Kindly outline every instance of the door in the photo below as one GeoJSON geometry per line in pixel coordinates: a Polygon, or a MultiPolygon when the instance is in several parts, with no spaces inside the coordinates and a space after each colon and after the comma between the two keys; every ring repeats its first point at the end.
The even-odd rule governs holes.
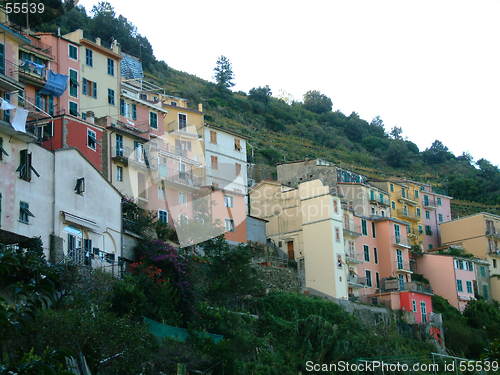
{"type": "Polygon", "coordinates": [[[293,241],[288,241],[287,243],[288,259],[291,260],[295,260],[294,251],[294,245],[293,241]]]}

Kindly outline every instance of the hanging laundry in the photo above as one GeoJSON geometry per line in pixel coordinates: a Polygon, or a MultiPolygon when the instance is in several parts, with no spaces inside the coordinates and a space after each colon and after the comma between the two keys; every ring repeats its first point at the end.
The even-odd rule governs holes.
{"type": "Polygon", "coordinates": [[[16,106],[9,103],[7,100],[0,98],[1,102],[0,106],[0,110],[11,110],[16,108],[16,106]]]}
{"type": "Polygon", "coordinates": [[[67,88],[68,80],[68,76],[66,75],[55,73],[51,70],[48,70],[47,82],[43,88],[41,89],[39,93],[45,95],[50,95],[58,97],[64,93],[67,88]]]}
{"type": "Polygon", "coordinates": [[[26,122],[29,111],[26,110],[22,108],[17,108],[13,119],[11,122],[11,124],[15,130],[23,132],[26,132],[26,122]]]}

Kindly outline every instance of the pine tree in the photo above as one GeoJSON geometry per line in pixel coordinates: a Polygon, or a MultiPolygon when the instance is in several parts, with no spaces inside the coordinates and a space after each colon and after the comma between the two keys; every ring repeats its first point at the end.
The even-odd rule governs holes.
{"type": "Polygon", "coordinates": [[[234,79],[234,75],[231,64],[228,58],[222,55],[218,57],[214,71],[214,78],[218,87],[225,88],[229,88],[235,85],[232,81],[234,79]]]}

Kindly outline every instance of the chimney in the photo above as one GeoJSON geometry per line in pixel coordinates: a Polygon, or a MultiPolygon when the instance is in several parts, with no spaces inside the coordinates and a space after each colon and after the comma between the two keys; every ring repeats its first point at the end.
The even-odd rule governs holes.
{"type": "Polygon", "coordinates": [[[117,40],[113,39],[113,43],[112,41],[111,46],[112,51],[118,54],[120,54],[120,48],[119,44],[117,40]]]}
{"type": "Polygon", "coordinates": [[[198,105],[198,110],[199,112],[203,112],[203,105],[204,104],[200,103],[198,105]]]}
{"type": "Polygon", "coordinates": [[[59,26],[57,29],[57,36],[60,37],[61,37],[61,29],[59,26]]]}
{"type": "Polygon", "coordinates": [[[87,111],[86,114],[86,121],[92,124],[95,124],[95,115],[93,111],[87,111]]]}
{"type": "Polygon", "coordinates": [[[100,37],[96,37],[95,43],[98,45],[101,45],[101,38],[100,37]]]}

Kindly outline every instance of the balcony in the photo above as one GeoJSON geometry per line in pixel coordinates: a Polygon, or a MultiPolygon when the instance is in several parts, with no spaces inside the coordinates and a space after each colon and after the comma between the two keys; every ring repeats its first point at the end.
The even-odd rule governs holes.
{"type": "Polygon", "coordinates": [[[168,124],[168,134],[181,137],[193,139],[197,139],[201,138],[197,131],[197,126],[184,122],[180,123],[182,122],[175,120],[168,124]]]}
{"type": "Polygon", "coordinates": [[[497,231],[495,227],[491,226],[486,229],[486,233],[485,233],[487,237],[490,237],[496,239],[500,239],[500,231],[497,231]]]}
{"type": "Polygon", "coordinates": [[[366,278],[364,277],[359,277],[355,275],[349,275],[348,280],[348,284],[350,287],[357,288],[362,288],[366,286],[366,278]]]}
{"type": "Polygon", "coordinates": [[[405,210],[400,209],[396,211],[399,218],[400,217],[404,218],[408,220],[414,221],[416,222],[420,220],[420,217],[414,214],[409,211],[405,211],[405,210]]]}
{"type": "Polygon", "coordinates": [[[417,206],[418,204],[418,202],[409,198],[407,195],[404,196],[401,194],[398,199],[400,203],[405,203],[413,206],[417,206]]]}
{"type": "Polygon", "coordinates": [[[19,70],[19,80],[38,87],[44,87],[47,81],[47,69],[45,64],[39,64],[35,63],[28,59],[23,59],[25,60],[20,61],[19,70]]]}
{"type": "Polygon", "coordinates": [[[404,273],[412,274],[413,273],[410,268],[409,262],[403,262],[403,264],[401,264],[397,263],[397,272],[404,273]]]}
{"type": "Polygon", "coordinates": [[[18,71],[19,73],[19,68],[18,64],[13,62],[6,59],[2,59],[4,61],[0,60],[0,88],[6,91],[15,91],[24,89],[23,85],[19,83],[19,78],[18,71]]]}
{"type": "Polygon", "coordinates": [[[145,148],[143,149],[139,148],[135,149],[128,147],[123,146],[121,147],[116,147],[116,145],[113,145],[111,151],[111,159],[116,162],[119,162],[127,166],[130,164],[141,168],[153,169],[157,169],[158,165],[156,157],[154,157],[153,153],[145,148]]]}
{"type": "Polygon", "coordinates": [[[343,232],[344,230],[344,235],[347,235],[353,237],[357,237],[361,236],[361,231],[360,226],[351,222],[349,223],[344,223],[343,232]]]}
{"type": "Polygon", "coordinates": [[[423,204],[424,208],[429,210],[433,210],[436,209],[436,205],[434,201],[432,200],[425,200],[424,198],[423,204]]]}
{"type": "Polygon", "coordinates": [[[385,197],[384,197],[381,199],[371,195],[370,193],[368,198],[370,203],[373,204],[381,205],[389,207],[390,205],[390,200],[385,197]]]}
{"type": "Polygon", "coordinates": [[[430,285],[415,281],[400,283],[399,279],[393,278],[382,279],[381,287],[381,291],[386,292],[400,291],[405,291],[421,293],[431,295],[433,294],[432,287],[431,289],[430,285]]]}
{"type": "Polygon", "coordinates": [[[358,264],[363,263],[363,260],[360,254],[359,254],[354,250],[346,250],[346,262],[350,264],[358,264]]]}
{"type": "Polygon", "coordinates": [[[392,237],[392,243],[397,246],[399,247],[403,247],[408,249],[412,248],[411,247],[408,243],[407,239],[400,235],[397,235],[393,234],[392,237]]]}

